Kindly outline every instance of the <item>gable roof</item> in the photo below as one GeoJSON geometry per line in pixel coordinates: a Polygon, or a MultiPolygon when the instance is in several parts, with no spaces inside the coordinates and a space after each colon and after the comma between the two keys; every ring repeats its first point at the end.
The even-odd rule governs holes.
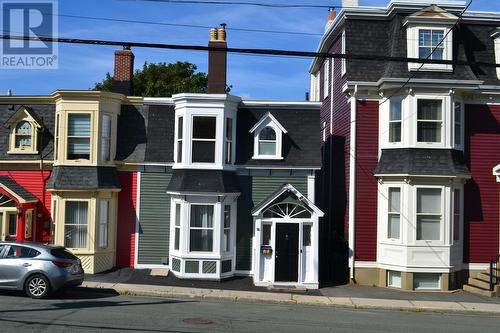
{"type": "Polygon", "coordinates": [[[279,121],[268,111],[249,131],[249,133],[252,133],[258,128],[268,119],[270,119],[283,133],[287,133],[287,131],[279,121]]]}
{"type": "Polygon", "coordinates": [[[424,23],[437,21],[440,22],[448,22],[454,24],[458,20],[457,16],[447,11],[436,5],[431,5],[415,13],[408,16],[404,22],[404,24],[409,23],[424,23]]]}
{"type": "Polygon", "coordinates": [[[16,201],[20,203],[37,202],[38,198],[30,192],[20,185],[18,183],[8,176],[0,176],[0,186],[4,191],[13,196],[16,201]]]}
{"type": "Polygon", "coordinates": [[[24,118],[23,113],[29,117],[33,119],[38,128],[42,128],[43,126],[43,122],[41,118],[32,110],[32,108],[25,106],[21,106],[4,122],[3,126],[6,128],[9,128],[20,119],[24,118]]]}
{"type": "Polygon", "coordinates": [[[254,216],[258,216],[266,209],[270,206],[279,198],[284,194],[287,193],[293,194],[300,203],[315,213],[320,217],[324,217],[324,213],[311,201],[306,197],[299,192],[293,185],[289,184],[283,184],[283,186],[272,193],[266,198],[257,205],[250,213],[254,216]]]}

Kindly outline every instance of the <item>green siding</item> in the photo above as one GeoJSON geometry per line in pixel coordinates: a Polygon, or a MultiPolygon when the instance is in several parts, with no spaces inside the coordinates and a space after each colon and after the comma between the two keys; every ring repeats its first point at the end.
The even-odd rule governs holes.
{"type": "Polygon", "coordinates": [[[170,212],[170,196],[166,194],[166,189],[172,174],[171,169],[166,173],[141,173],[140,184],[140,211],[138,253],[138,264],[162,264],[162,258],[168,258],[169,252],[170,212]]]}
{"type": "Polygon", "coordinates": [[[253,218],[250,211],[263,200],[284,184],[291,184],[300,192],[304,195],[307,195],[307,177],[288,177],[254,176],[238,176],[241,190],[241,195],[238,199],[237,243],[236,266],[237,270],[251,270],[251,243],[253,232],[253,218]]]}

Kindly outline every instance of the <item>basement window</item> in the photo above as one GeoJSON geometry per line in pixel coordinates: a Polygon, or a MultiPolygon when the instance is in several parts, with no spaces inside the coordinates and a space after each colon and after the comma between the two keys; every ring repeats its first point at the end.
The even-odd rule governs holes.
{"type": "Polygon", "coordinates": [[[439,290],[440,288],[440,274],[438,273],[414,273],[413,276],[413,286],[415,290],[439,290]]]}
{"type": "Polygon", "coordinates": [[[387,274],[387,286],[390,287],[397,288],[401,288],[401,272],[395,271],[388,271],[387,274]]]}

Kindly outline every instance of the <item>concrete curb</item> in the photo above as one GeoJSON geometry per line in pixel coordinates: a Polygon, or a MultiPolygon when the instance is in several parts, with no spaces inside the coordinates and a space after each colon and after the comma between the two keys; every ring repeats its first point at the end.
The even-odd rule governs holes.
{"type": "Polygon", "coordinates": [[[117,283],[84,282],[81,287],[88,288],[113,290],[121,295],[134,296],[143,296],[173,298],[190,299],[218,300],[236,302],[298,305],[363,309],[378,309],[421,312],[425,311],[434,312],[450,312],[496,314],[500,314],[500,304],[432,301],[400,300],[346,297],[336,297],[301,295],[287,293],[257,292],[211,289],[164,286],[159,286],[117,283]]]}

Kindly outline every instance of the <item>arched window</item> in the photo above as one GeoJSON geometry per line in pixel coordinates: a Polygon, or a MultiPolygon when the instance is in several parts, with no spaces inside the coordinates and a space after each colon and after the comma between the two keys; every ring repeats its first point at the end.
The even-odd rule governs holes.
{"type": "Polygon", "coordinates": [[[272,156],[276,155],[276,149],[277,143],[276,138],[276,134],[275,130],[271,127],[268,126],[261,130],[259,134],[259,155],[272,156]]]}
{"type": "Polygon", "coordinates": [[[274,218],[297,219],[306,219],[311,218],[311,213],[307,209],[300,205],[291,203],[279,203],[268,208],[263,214],[263,218],[274,218]]]}
{"type": "Polygon", "coordinates": [[[33,128],[31,124],[27,121],[22,121],[17,124],[17,125],[15,129],[15,148],[18,149],[28,149],[32,148],[32,142],[33,128]]]}

